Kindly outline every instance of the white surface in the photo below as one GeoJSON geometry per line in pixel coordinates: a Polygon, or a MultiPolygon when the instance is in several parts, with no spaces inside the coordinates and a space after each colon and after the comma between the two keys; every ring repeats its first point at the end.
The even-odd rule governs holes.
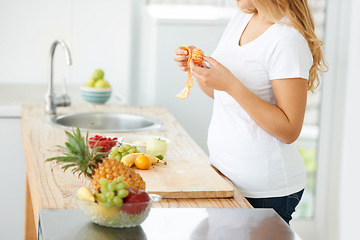
{"type": "Polygon", "coordinates": [[[48,79],[49,49],[54,40],[61,38],[68,42],[73,62],[71,67],[66,67],[64,54],[61,48],[56,49],[54,60],[54,83],[60,83],[65,77],[68,83],[83,84],[92,74],[95,69],[102,68],[105,72],[105,79],[109,81],[117,92],[127,97],[129,84],[129,60],[131,52],[130,46],[131,22],[130,10],[134,0],[124,0],[120,1],[114,0],[101,1],[93,0],[66,0],[60,1],[34,0],[30,1],[24,0],[15,0],[11,1],[0,1],[0,31],[4,37],[1,39],[0,50],[1,54],[0,61],[0,83],[46,83],[48,79]]]}
{"type": "Polygon", "coordinates": [[[349,9],[350,12],[349,39],[348,64],[346,70],[347,74],[346,79],[344,101],[345,99],[344,110],[343,135],[341,160],[340,158],[341,165],[339,193],[339,224],[340,239],[350,239],[358,235],[358,222],[354,220],[354,216],[359,216],[360,212],[359,208],[352,206],[349,202],[349,196],[353,199],[360,199],[360,192],[357,190],[360,179],[359,171],[360,167],[359,146],[360,124],[360,110],[359,105],[360,101],[359,88],[360,90],[359,71],[359,61],[358,57],[360,53],[360,49],[359,45],[360,39],[360,31],[359,27],[360,21],[360,16],[358,11],[360,8],[360,1],[356,0],[352,0],[349,9]]]}
{"type": "MultiPolygon", "coordinates": [[[[181,90],[187,77],[187,73],[180,70],[177,66],[173,59],[175,49],[180,46],[194,45],[204,50],[206,55],[211,55],[215,48],[228,22],[230,15],[223,18],[208,20],[200,20],[189,15],[186,20],[179,20],[178,15],[171,18],[171,13],[175,8],[159,9],[151,8],[151,13],[144,17],[142,23],[143,33],[140,51],[141,55],[140,60],[139,67],[141,71],[138,77],[134,79],[137,94],[132,96],[134,104],[147,105],[157,105],[166,107],[175,117],[185,129],[207,153],[207,133],[212,111],[212,99],[206,96],[196,84],[191,88],[189,97],[185,100],[181,100],[175,97],[181,90]]],[[[202,11],[203,16],[208,8],[198,7],[197,10],[202,11]]],[[[186,15],[187,10],[182,9],[179,13],[186,15]]],[[[209,16],[215,11],[212,8],[209,16]]],[[[217,8],[217,11],[221,12],[222,8],[217,8]]],[[[193,7],[187,7],[189,11],[193,7]]]]}
{"type": "Polygon", "coordinates": [[[0,173],[1,190],[0,205],[0,239],[24,239],[24,211],[25,203],[25,164],[21,138],[21,118],[12,118],[4,119],[0,118],[0,131],[1,135],[0,142],[1,162],[0,173]]]}

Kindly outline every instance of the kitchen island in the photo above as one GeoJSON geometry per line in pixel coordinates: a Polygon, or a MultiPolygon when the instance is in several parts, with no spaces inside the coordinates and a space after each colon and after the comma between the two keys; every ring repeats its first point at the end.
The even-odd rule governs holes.
{"type": "MultiPolygon", "coordinates": [[[[64,172],[61,167],[53,163],[45,162],[47,158],[61,155],[61,151],[55,145],[63,145],[66,141],[66,136],[63,129],[50,124],[42,104],[22,105],[22,137],[26,166],[26,202],[25,233],[26,239],[36,239],[37,235],[40,209],[71,209],[78,208],[75,199],[77,189],[82,186],[90,186],[90,180],[83,177],[79,177],[70,171],[64,172]]],[[[199,161],[210,166],[207,155],[197,144],[169,112],[168,110],[162,107],[152,106],[126,106],[104,105],[75,105],[70,107],[60,107],[56,110],[58,114],[74,112],[119,112],[143,115],[161,120],[163,125],[160,129],[138,133],[96,133],[111,136],[122,136],[126,134],[141,134],[162,136],[171,140],[171,144],[169,144],[167,157],[169,161],[172,159],[192,159],[192,161],[199,161]]],[[[190,198],[183,197],[177,198],[164,198],[159,202],[153,204],[153,208],[251,208],[251,206],[241,194],[240,192],[233,188],[233,197],[218,197],[214,198],[210,197],[190,198]]],[[[222,179],[232,186],[230,182],[223,175],[222,179]]],[[[213,169],[216,174],[221,175],[216,169],[213,169]]],[[[151,185],[147,187],[151,189],[151,185]]]]}

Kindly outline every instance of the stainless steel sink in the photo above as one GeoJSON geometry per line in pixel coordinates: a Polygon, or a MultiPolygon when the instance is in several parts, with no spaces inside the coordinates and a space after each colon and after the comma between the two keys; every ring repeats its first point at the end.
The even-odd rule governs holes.
{"type": "Polygon", "coordinates": [[[79,126],[80,130],[85,131],[89,129],[90,131],[109,132],[124,132],[145,131],[159,129],[162,125],[161,121],[156,119],[145,116],[133,114],[118,113],[110,112],[87,112],[85,113],[73,113],[58,115],[50,118],[50,122],[56,126],[67,129],[71,129],[79,126]]]}

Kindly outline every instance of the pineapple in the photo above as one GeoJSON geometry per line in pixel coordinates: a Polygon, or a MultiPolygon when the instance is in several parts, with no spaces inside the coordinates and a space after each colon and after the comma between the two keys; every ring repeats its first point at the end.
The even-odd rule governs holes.
{"type": "Polygon", "coordinates": [[[79,176],[82,174],[91,179],[93,188],[95,191],[99,191],[100,186],[99,182],[101,178],[106,178],[109,182],[121,175],[131,188],[132,188],[136,191],[145,190],[145,183],[140,175],[132,169],[126,166],[117,160],[107,158],[105,154],[94,154],[102,147],[95,147],[96,143],[91,151],[89,148],[88,141],[88,131],[86,134],[86,141],[82,135],[78,126],[75,132],[73,129],[73,135],[69,132],[65,131],[68,139],[64,146],[57,146],[64,151],[64,156],[59,156],[46,159],[46,161],[55,161],[59,164],[63,164],[62,169],[66,170],[72,167],[72,172],[75,173],[79,172],[79,176]]]}

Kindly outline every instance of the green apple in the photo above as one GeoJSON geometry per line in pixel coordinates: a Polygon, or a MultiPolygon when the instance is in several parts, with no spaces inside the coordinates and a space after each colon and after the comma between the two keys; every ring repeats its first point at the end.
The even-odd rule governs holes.
{"type": "Polygon", "coordinates": [[[95,82],[96,82],[94,78],[89,78],[86,83],[85,86],[88,87],[94,87],[95,82]]]}
{"type": "Polygon", "coordinates": [[[153,138],[148,140],[147,139],[146,149],[146,153],[149,155],[155,156],[162,160],[164,157],[167,151],[167,141],[159,138],[153,138]]]}
{"type": "Polygon", "coordinates": [[[103,79],[100,79],[96,81],[94,85],[95,88],[109,88],[111,87],[108,81],[107,81],[103,79]]]}
{"type": "Polygon", "coordinates": [[[102,69],[96,69],[93,73],[93,77],[96,81],[100,79],[103,79],[104,75],[104,73],[102,69]]]}

